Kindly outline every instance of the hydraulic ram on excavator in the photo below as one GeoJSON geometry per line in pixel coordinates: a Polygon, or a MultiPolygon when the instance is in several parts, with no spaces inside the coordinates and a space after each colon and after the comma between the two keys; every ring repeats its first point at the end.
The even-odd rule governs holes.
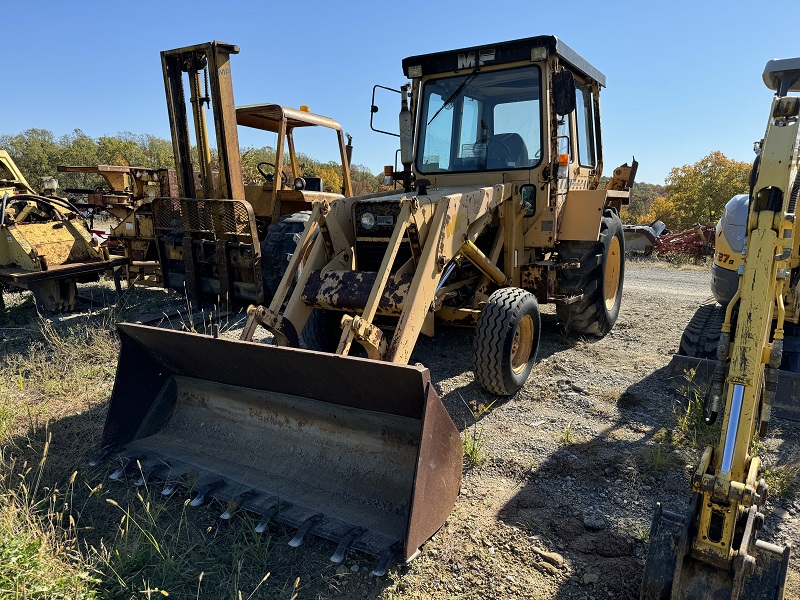
{"type": "MultiPolygon", "coordinates": [[[[764,522],[763,507],[768,493],[759,457],[752,454],[754,437],[765,435],[778,397],[780,380],[793,375],[781,372],[786,328],[800,319],[800,298],[798,284],[800,264],[796,219],[798,162],[798,126],[800,122],[800,97],[788,95],[792,91],[800,91],[800,59],[769,61],[764,72],[764,82],[775,91],[759,163],[755,169],[747,220],[743,261],[738,270],[738,288],[726,307],[717,348],[717,359],[708,396],[707,421],[712,424],[719,414],[723,419],[718,445],[707,447],[690,481],[693,494],[688,515],[678,515],[657,506],[650,534],[650,546],[641,593],[642,599],[782,600],[790,550],[758,539],[758,532],[764,522]]],[[[797,398],[782,398],[781,403],[797,404],[797,398]]]]}

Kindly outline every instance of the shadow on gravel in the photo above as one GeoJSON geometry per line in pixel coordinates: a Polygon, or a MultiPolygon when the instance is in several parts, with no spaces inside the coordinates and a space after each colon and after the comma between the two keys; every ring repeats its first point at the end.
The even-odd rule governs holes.
{"type": "MultiPolygon", "coordinates": [[[[559,448],[544,458],[525,477],[520,490],[498,513],[498,518],[510,525],[521,528],[563,554],[571,564],[573,576],[562,583],[553,597],[562,598],[609,597],[624,599],[638,598],[643,567],[644,545],[654,503],[670,493],[672,497],[689,496],[679,462],[666,449],[662,458],[661,447],[653,440],[674,424],[673,397],[669,389],[669,369],[665,366],[628,388],[616,401],[617,416],[591,437],[568,440],[562,435],[559,448]]],[[[584,406],[575,409],[592,413],[591,403],[584,406]]]]}
{"type": "MultiPolygon", "coordinates": [[[[474,329],[442,326],[438,328],[436,336],[432,338],[420,336],[409,364],[420,363],[429,368],[432,380],[438,391],[449,414],[459,431],[463,431],[476,422],[470,408],[470,402],[482,403],[486,406],[492,405],[492,409],[496,410],[503,406],[510,398],[495,396],[483,390],[475,383],[472,371],[472,349],[474,334],[474,329]],[[459,381],[454,387],[444,385],[450,380],[459,381]]],[[[541,361],[575,346],[575,341],[559,334],[558,318],[553,314],[542,314],[542,334],[535,364],[528,381],[535,379],[541,361]]]]}

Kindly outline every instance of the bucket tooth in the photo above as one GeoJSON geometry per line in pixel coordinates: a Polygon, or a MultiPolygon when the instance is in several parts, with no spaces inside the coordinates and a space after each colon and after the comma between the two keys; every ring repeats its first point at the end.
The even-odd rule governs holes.
{"type": "Polygon", "coordinates": [[[129,457],[122,458],[122,464],[108,478],[112,480],[117,480],[121,479],[130,471],[135,467],[140,467],[140,461],[145,458],[142,456],[133,456],[129,457]]]}
{"type": "Polygon", "coordinates": [[[367,531],[362,527],[356,527],[346,534],[339,543],[334,553],[330,559],[334,564],[339,564],[343,561],[347,551],[354,542],[367,531]]]}
{"type": "Polygon", "coordinates": [[[319,513],[309,518],[303,523],[294,537],[289,543],[289,546],[296,548],[302,545],[305,537],[312,529],[316,525],[323,521],[324,517],[323,513],[319,513]]]}
{"type": "Polygon", "coordinates": [[[388,548],[381,554],[375,567],[370,574],[377,577],[385,575],[389,565],[402,553],[403,545],[401,541],[398,541],[388,548]]]}
{"type": "Polygon", "coordinates": [[[223,488],[227,484],[222,480],[218,480],[199,486],[196,490],[196,496],[190,501],[190,506],[195,507],[201,506],[207,502],[216,490],[223,488]]]}
{"type": "Polygon", "coordinates": [[[183,485],[183,482],[180,480],[168,480],[165,484],[165,486],[161,492],[161,495],[166,496],[171,496],[179,487],[183,485]]]}
{"type": "Polygon", "coordinates": [[[273,518],[277,511],[277,504],[264,512],[260,521],[256,527],[255,532],[259,534],[263,533],[266,529],[268,525],[270,520],[273,518]]]}
{"type": "Polygon", "coordinates": [[[100,452],[93,458],[89,461],[89,466],[93,467],[97,467],[107,460],[110,456],[119,452],[119,449],[112,446],[108,446],[103,448],[102,448],[100,452]]]}
{"type": "Polygon", "coordinates": [[[260,494],[255,490],[247,490],[228,502],[226,504],[226,510],[219,516],[223,520],[230,520],[235,512],[236,512],[241,508],[244,503],[257,497],[260,494]]]}
{"type": "Polygon", "coordinates": [[[146,485],[150,479],[157,477],[165,470],[169,469],[169,465],[163,462],[158,462],[142,470],[142,476],[135,482],[135,486],[140,487],[146,485]]]}

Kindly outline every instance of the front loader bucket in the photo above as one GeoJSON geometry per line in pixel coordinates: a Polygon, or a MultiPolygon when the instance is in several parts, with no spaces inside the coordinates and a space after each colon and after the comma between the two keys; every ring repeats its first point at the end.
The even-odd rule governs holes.
{"type": "MultiPolygon", "coordinates": [[[[674,355],[670,364],[670,377],[671,387],[676,390],[690,390],[704,397],[709,387],[718,362],[713,360],[703,359],[681,355],[674,355]]],[[[800,374],[782,369],[778,375],[778,385],[775,400],[772,406],[771,416],[796,421],[800,421],[800,374]]]]}
{"type": "Polygon", "coordinates": [[[228,503],[228,508],[236,506],[294,526],[299,530],[290,544],[297,547],[309,532],[340,544],[331,560],[340,563],[349,547],[380,557],[376,573],[382,573],[391,560],[411,560],[421,545],[445,522],[455,502],[461,480],[462,452],[460,436],[432,385],[428,369],[242,341],[233,341],[139,325],[119,324],[121,351],[109,411],[102,438],[103,456],[115,456],[122,464],[111,478],[127,475],[166,482],[165,493],[184,486],[196,506],[211,497],[228,503]]]}

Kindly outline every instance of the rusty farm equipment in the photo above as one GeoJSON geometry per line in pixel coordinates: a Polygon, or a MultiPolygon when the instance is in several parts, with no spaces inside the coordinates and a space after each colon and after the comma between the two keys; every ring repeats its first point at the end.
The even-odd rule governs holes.
{"type": "Polygon", "coordinates": [[[276,104],[261,104],[235,108],[229,57],[240,52],[238,47],[219,41],[161,52],[161,56],[177,176],[178,198],[156,198],[153,202],[155,236],[165,287],[185,291],[191,303],[233,306],[269,302],[287,265],[287,257],[294,249],[296,235],[301,233],[314,202],[329,201],[352,194],[349,167],[352,145],[345,142],[341,126],[333,119],[276,104]],[[333,130],[337,139],[343,177],[342,194],[323,192],[319,182],[301,178],[295,147],[294,133],[307,127],[320,127],[333,130]],[[265,181],[247,186],[243,177],[237,125],[277,134],[275,164],[261,163],[257,168],[265,181]],[[213,163],[205,108],[210,103],[215,128],[217,157],[213,163]],[[193,160],[185,90],[185,77],[188,81],[194,137],[198,160],[193,160]],[[287,146],[292,179],[284,172],[283,165],[287,146]]]}
{"type": "Polygon", "coordinates": [[[78,209],[90,211],[90,231],[96,214],[108,213],[116,221],[107,233],[100,231],[95,232],[112,255],[125,256],[129,261],[126,269],[127,283],[162,287],[163,281],[155,239],[151,202],[156,197],[178,196],[174,171],[115,165],[79,166],[65,166],[57,166],[58,173],[77,173],[89,176],[97,175],[103,179],[103,184],[92,188],[65,188],[65,193],[81,196],[81,200],[73,199],[73,203],[78,209]]]}
{"type": "Polygon", "coordinates": [[[124,257],[113,257],[93,239],[77,208],[68,201],[55,195],[57,183],[53,179],[47,195],[37,194],[29,185],[6,151],[0,150],[0,285],[32,291],[37,306],[48,311],[73,310],[78,282],[96,281],[103,272],[110,270],[117,274],[129,261],[124,257]]]}
{"type": "Polygon", "coordinates": [[[714,255],[716,224],[710,223],[674,233],[667,231],[664,222],[657,221],[648,225],[627,225],[623,227],[626,245],[628,250],[646,255],[657,254],[663,256],[682,256],[694,258],[702,258],[714,255]]]}

